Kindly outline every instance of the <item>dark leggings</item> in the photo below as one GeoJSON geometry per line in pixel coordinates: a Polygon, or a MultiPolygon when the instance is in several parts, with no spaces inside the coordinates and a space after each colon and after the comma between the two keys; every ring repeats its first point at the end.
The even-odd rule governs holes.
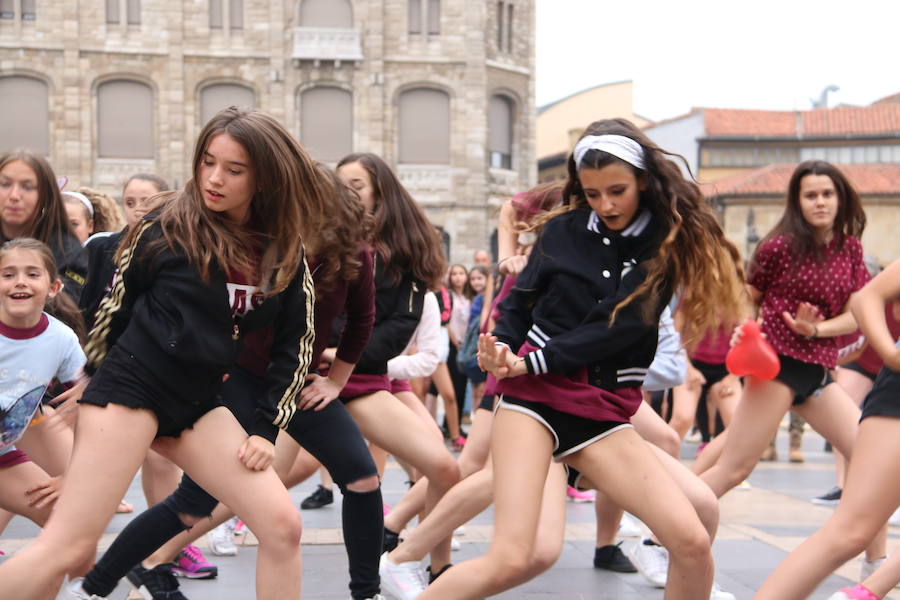
{"type": "MultiPolygon", "coordinates": [[[[468,377],[458,368],[457,359],[458,352],[456,347],[451,342],[448,356],[447,365],[453,385],[457,400],[457,407],[458,415],[461,421],[466,399],[466,390],[468,382],[468,377]]],[[[473,414],[477,407],[472,407],[473,414]]]]}
{"type": "MultiPolygon", "coordinates": [[[[382,545],[383,523],[382,498],[380,488],[367,492],[354,492],[346,489],[346,485],[378,473],[359,429],[341,402],[334,401],[321,411],[297,411],[286,431],[328,469],[343,493],[342,512],[344,539],[349,559],[350,589],[353,598],[369,598],[379,593],[380,585],[378,565],[382,545]]],[[[149,556],[166,542],[188,528],[182,522],[178,515],[208,517],[218,502],[185,474],[178,488],[167,498],[134,518],[119,535],[107,551],[85,578],[84,589],[90,594],[108,596],[122,577],[133,567],[149,556]]],[[[221,393],[225,403],[246,430],[253,422],[255,408],[250,400],[261,392],[263,380],[240,368],[234,368],[221,393]]]]}

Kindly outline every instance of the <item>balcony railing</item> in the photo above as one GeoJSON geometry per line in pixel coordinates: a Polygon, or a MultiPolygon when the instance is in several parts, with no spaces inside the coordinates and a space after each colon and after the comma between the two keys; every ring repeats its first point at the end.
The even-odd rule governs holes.
{"type": "Polygon", "coordinates": [[[363,60],[360,30],[347,28],[295,27],[293,31],[293,52],[292,56],[293,60],[332,61],[338,63],[345,61],[353,62],[363,60]]]}

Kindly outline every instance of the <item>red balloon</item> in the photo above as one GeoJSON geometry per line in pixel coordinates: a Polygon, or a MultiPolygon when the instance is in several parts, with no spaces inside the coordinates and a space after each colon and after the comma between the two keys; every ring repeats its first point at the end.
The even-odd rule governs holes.
{"type": "Polygon", "coordinates": [[[752,375],[760,379],[767,380],[773,379],[780,372],[780,362],[777,354],[772,347],[763,337],[758,323],[753,320],[747,320],[742,326],[742,337],[739,343],[731,348],[726,357],[726,366],[729,372],[738,376],[752,375]]]}

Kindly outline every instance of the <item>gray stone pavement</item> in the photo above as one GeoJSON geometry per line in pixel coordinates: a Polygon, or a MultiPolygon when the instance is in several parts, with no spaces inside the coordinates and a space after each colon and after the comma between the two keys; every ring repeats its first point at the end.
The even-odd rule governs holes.
{"type": "MultiPolygon", "coordinates": [[[[832,509],[811,504],[808,499],[830,488],[834,482],[831,455],[823,452],[822,438],[809,431],[803,439],[807,462],[799,466],[785,462],[761,463],[750,478],[750,490],[734,490],[722,499],[721,523],[714,549],[718,584],[741,600],[748,600],[782,558],[827,519],[832,509]]],[[[649,586],[640,575],[610,573],[592,568],[594,517],[592,504],[569,504],[565,549],[554,568],[530,582],[497,598],[574,600],[607,598],[621,600],[662,599],[663,591],[649,586]]],[[[313,600],[334,600],[350,598],[346,586],[346,556],[340,541],[340,499],[338,493],[334,504],[322,509],[303,512],[303,598],[313,600]]],[[[190,600],[224,600],[253,598],[256,549],[251,535],[237,557],[208,557],[220,567],[218,580],[183,582],[182,590],[190,600]]],[[[488,509],[469,524],[460,540],[462,549],[452,555],[455,563],[484,553],[491,535],[492,511],[488,509]]],[[[37,534],[37,527],[17,517],[2,535],[0,549],[9,555],[37,534]]],[[[859,574],[859,561],[854,559],[827,580],[811,598],[824,599],[859,574]]],[[[391,462],[383,487],[387,503],[396,502],[405,490],[403,472],[391,462]]],[[[117,515],[111,522],[99,547],[103,550],[128,521],[129,515],[117,515]]],[[[127,499],[140,510],[144,504],[138,480],[130,488],[127,499]]],[[[316,485],[312,480],[294,488],[291,493],[298,504],[316,485]]],[[[900,545],[900,528],[890,528],[889,551],[900,545]]],[[[110,598],[120,600],[127,597],[131,587],[122,583],[110,598]]],[[[786,432],[779,432],[779,448],[783,457],[787,454],[786,432]]],[[[684,447],[684,458],[692,457],[697,445],[688,443],[684,447]]],[[[900,598],[896,590],[889,598],[900,598]]],[[[636,538],[623,543],[636,543],[636,538]]]]}

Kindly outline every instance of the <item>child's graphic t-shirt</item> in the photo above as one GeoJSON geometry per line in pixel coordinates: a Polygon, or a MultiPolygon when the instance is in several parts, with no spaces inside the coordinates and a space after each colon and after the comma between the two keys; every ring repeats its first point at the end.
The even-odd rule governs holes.
{"type": "Polygon", "coordinates": [[[85,362],[85,356],[74,332],[60,321],[44,313],[36,326],[28,329],[12,328],[0,322],[0,455],[11,451],[15,442],[23,435],[40,404],[44,391],[54,378],[64,384],[75,381],[85,362]]]}

